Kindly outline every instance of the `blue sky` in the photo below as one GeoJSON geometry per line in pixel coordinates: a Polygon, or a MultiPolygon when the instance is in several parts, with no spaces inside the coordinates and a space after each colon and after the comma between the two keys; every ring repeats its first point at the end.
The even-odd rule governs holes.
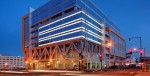
{"type": "MultiPolygon", "coordinates": [[[[150,47],[149,48],[150,44],[150,40],[149,42],[150,36],[150,32],[149,34],[150,26],[150,0],[94,0],[94,1],[100,8],[100,9],[108,15],[120,29],[121,31],[121,33],[125,38],[127,42],[127,50],[134,47],[139,48],[139,41],[138,39],[132,40],[130,43],[128,40],[129,37],[140,36],[142,37],[142,44],[145,49],[146,47],[146,55],[150,56],[150,51],[149,53],[150,47]]],[[[134,56],[139,56],[139,54],[137,54],[134,56]]]]}
{"type": "MultiPolygon", "coordinates": [[[[139,48],[139,41],[137,40],[133,40],[132,42],[128,42],[128,38],[130,37],[137,36],[142,36],[143,43],[142,43],[144,48],[145,47],[147,52],[146,54],[150,56],[150,52],[147,51],[150,50],[150,46],[149,48],[150,43],[149,38],[150,40],[150,32],[149,34],[150,26],[150,0],[93,0],[99,8],[113,20],[116,25],[120,28],[121,32],[121,33],[125,38],[127,41],[127,50],[130,48],[135,47],[139,48]]],[[[37,8],[45,3],[49,1],[50,0],[0,0],[0,23],[0,46],[0,52],[1,54],[10,55],[23,55],[21,47],[21,24],[22,16],[26,14],[28,11],[29,7],[37,8]]]]}

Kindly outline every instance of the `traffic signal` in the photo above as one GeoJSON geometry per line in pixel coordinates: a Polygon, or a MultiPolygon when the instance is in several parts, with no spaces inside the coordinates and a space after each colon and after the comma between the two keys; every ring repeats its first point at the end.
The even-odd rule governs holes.
{"type": "Polygon", "coordinates": [[[102,58],[102,55],[100,53],[99,57],[102,58]]]}
{"type": "Polygon", "coordinates": [[[140,54],[142,57],[143,52],[144,51],[140,50],[140,54]]]}
{"type": "Polygon", "coordinates": [[[132,54],[132,49],[131,50],[130,48],[129,53],[132,54]]]}
{"type": "Polygon", "coordinates": [[[102,62],[102,54],[99,54],[100,62],[102,62]]]}

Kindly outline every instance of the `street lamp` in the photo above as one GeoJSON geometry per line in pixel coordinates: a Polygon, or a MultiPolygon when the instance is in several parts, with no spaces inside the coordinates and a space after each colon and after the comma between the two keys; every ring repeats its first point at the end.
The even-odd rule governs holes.
{"type": "Polygon", "coordinates": [[[108,45],[110,48],[112,46],[112,42],[109,42],[105,45],[108,45]]]}
{"type": "Polygon", "coordinates": [[[138,48],[133,48],[134,51],[138,50],[136,49],[138,48]]]}
{"type": "Polygon", "coordinates": [[[106,41],[105,45],[109,48],[113,45],[111,41],[106,41]]]}
{"type": "Polygon", "coordinates": [[[30,62],[27,61],[24,63],[28,64],[30,62]]]}

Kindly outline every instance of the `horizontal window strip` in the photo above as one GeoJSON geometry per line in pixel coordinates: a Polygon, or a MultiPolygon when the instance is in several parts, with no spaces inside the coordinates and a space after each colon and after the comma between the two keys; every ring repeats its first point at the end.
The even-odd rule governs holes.
{"type": "Polygon", "coordinates": [[[49,32],[55,31],[55,30],[64,28],[64,27],[70,26],[70,25],[76,24],[80,22],[82,22],[95,29],[96,30],[102,33],[102,31],[97,27],[92,24],[93,24],[87,21],[86,21],[83,18],[80,18],[70,22],[69,23],[72,23],[72,24],[67,25],[68,23],[62,24],[62,25],[59,25],[56,27],[48,29],[48,30],[39,33],[39,35],[43,35],[43,34],[49,33],[49,32]],[[76,21],[75,23],[74,21],[76,21]],[[79,20],[82,20],[82,21],[79,20]],[[74,23],[73,23],[74,22],[74,23]]]}
{"type": "Polygon", "coordinates": [[[47,41],[51,42],[54,41],[58,41],[62,39],[67,39],[69,36],[69,38],[72,37],[81,36],[81,35],[86,37],[89,38],[90,38],[96,41],[101,42],[102,40],[98,38],[97,38],[90,34],[82,31],[78,31],[80,32],[69,33],[71,34],[64,35],[57,37],[51,38],[47,40],[42,41],[39,43],[47,42],[47,41]]]}
{"type": "Polygon", "coordinates": [[[101,39],[96,37],[88,33],[84,32],[83,31],[82,36],[83,36],[87,38],[89,38],[98,42],[101,42],[103,40],[101,39]]]}
{"type": "Polygon", "coordinates": [[[78,37],[74,37],[62,40],[51,42],[46,44],[40,45],[38,46],[42,46],[55,43],[61,42],[69,40],[74,40],[75,39],[82,38],[82,36],[76,36],[78,37]]]}
{"type": "Polygon", "coordinates": [[[52,31],[53,31],[64,28],[65,27],[75,24],[80,23],[82,18],[80,18],[75,20],[74,20],[67,23],[63,24],[57,26],[44,31],[40,32],[39,35],[40,35],[51,32],[52,31]]]}
{"type": "Polygon", "coordinates": [[[96,30],[100,32],[102,32],[102,30],[95,26],[91,23],[87,21],[82,21],[82,22],[96,30]]]}
{"type": "Polygon", "coordinates": [[[101,22],[99,22],[93,18],[89,15],[84,12],[81,12],[93,20],[97,23],[102,26],[103,25],[99,23],[101,22]]]}
{"type": "Polygon", "coordinates": [[[75,15],[81,13],[81,11],[78,12],[65,17],[55,21],[45,25],[40,27],[39,29],[40,29],[47,26],[57,22],[70,17],[75,15]]]}
{"type": "MultiPolygon", "coordinates": [[[[84,36],[76,36],[78,37],[74,37],[66,39],[61,40],[48,43],[40,45],[38,46],[42,46],[52,44],[60,42],[64,42],[65,41],[78,39],[83,38],[85,38],[84,36]]],[[[96,41],[89,38],[86,38],[87,40],[94,42],[98,44],[101,44],[101,42],[96,41]]]]}
{"type": "Polygon", "coordinates": [[[82,26],[82,23],[77,23],[79,24],[75,24],[71,26],[66,27],[62,29],[60,29],[53,31],[50,32],[39,36],[39,38],[43,38],[47,36],[56,34],[62,32],[66,31],[77,28],[82,26]]]}
{"type": "Polygon", "coordinates": [[[47,36],[57,34],[57,33],[67,31],[78,27],[82,27],[80,26],[84,27],[83,31],[84,30],[88,29],[87,30],[89,31],[86,31],[98,37],[102,36],[102,33],[92,28],[85,24],[79,23],[77,24],[75,24],[72,26],[65,27],[64,29],[61,29],[50,32],[39,36],[39,38],[43,38],[47,36]],[[85,28],[86,27],[86,29],[85,28]]]}
{"type": "Polygon", "coordinates": [[[77,32],[70,34],[65,35],[54,38],[46,40],[41,42],[40,43],[40,44],[44,42],[45,44],[45,41],[47,41],[52,42],[61,40],[70,38],[74,37],[81,36],[82,32],[83,31],[78,31],[80,32],[77,32]]]}
{"type": "Polygon", "coordinates": [[[44,38],[40,38],[39,41],[47,40],[48,39],[57,37],[65,35],[76,32],[81,31],[81,29],[84,27],[80,27],[66,31],[62,32],[49,36],[48,36],[44,38]]]}
{"type": "Polygon", "coordinates": [[[78,14],[73,16],[60,21],[50,25],[43,28],[39,29],[40,32],[42,32],[51,28],[52,28],[59,26],[57,25],[68,24],[72,23],[74,20],[81,18],[82,14],[82,13],[78,14]],[[69,21],[70,23],[68,23],[69,21]],[[72,22],[71,22],[71,21],[72,21],[72,22]]]}
{"type": "MultiPolygon", "coordinates": [[[[49,36],[44,38],[40,38],[39,41],[42,41],[47,40],[53,38],[58,37],[72,33],[76,32],[81,31],[81,29],[76,30],[72,29],[74,30],[69,31],[71,30],[67,31],[66,31],[62,33],[55,35],[57,34],[49,36]]],[[[89,34],[99,39],[101,39],[101,36],[97,36],[91,33],[92,32],[87,32],[89,31],[88,29],[86,32],[89,34]]],[[[81,27],[83,32],[84,31],[85,33],[85,30],[83,30],[84,28],[82,27],[81,27]]]]}
{"type": "Polygon", "coordinates": [[[101,38],[101,36],[85,28],[83,28],[83,31],[92,35],[98,38],[101,38]]]}
{"type": "Polygon", "coordinates": [[[66,31],[77,28],[82,26],[82,23],[78,23],[64,28],[62,29],[60,29],[53,31],[50,32],[39,36],[39,38],[43,38],[47,36],[56,34],[62,32],[66,31]]]}
{"type": "Polygon", "coordinates": [[[68,18],[77,14],[81,13],[85,14],[85,15],[93,20],[97,23],[102,26],[100,23],[101,22],[99,22],[93,18],[89,15],[82,11],[80,11],[78,12],[65,17],[58,20],[45,25],[40,27],[39,29],[43,28],[50,25],[62,20],[68,18]]]}
{"type": "Polygon", "coordinates": [[[93,27],[101,29],[104,27],[100,26],[100,24],[99,24],[87,16],[88,15],[82,14],[82,18],[86,20],[84,21],[88,21],[89,24],[94,25],[93,27]]]}
{"type": "Polygon", "coordinates": [[[102,35],[102,32],[90,27],[90,26],[87,25],[89,24],[82,23],[82,27],[83,27],[95,33],[95,34],[102,35]]]}
{"type": "Polygon", "coordinates": [[[58,37],[69,34],[74,33],[79,31],[83,31],[99,39],[101,39],[101,36],[100,36],[89,30],[87,30],[83,27],[77,27],[79,28],[72,29],[68,31],[66,31],[56,34],[48,36],[44,38],[40,38],[39,40],[40,42],[46,40],[58,37]]]}

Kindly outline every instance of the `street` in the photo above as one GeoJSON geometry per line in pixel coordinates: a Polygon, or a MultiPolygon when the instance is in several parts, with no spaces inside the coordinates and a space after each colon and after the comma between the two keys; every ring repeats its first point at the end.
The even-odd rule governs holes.
{"type": "Polygon", "coordinates": [[[49,71],[43,72],[45,71],[41,72],[37,71],[38,72],[33,71],[35,72],[30,72],[16,71],[2,71],[0,72],[0,76],[148,76],[150,73],[150,72],[142,72],[141,70],[133,69],[126,69],[124,70],[111,70],[103,72],[104,71],[91,72],[87,72],[73,71],[59,71],[55,70],[55,72],[51,71],[47,72],[49,71]]]}

